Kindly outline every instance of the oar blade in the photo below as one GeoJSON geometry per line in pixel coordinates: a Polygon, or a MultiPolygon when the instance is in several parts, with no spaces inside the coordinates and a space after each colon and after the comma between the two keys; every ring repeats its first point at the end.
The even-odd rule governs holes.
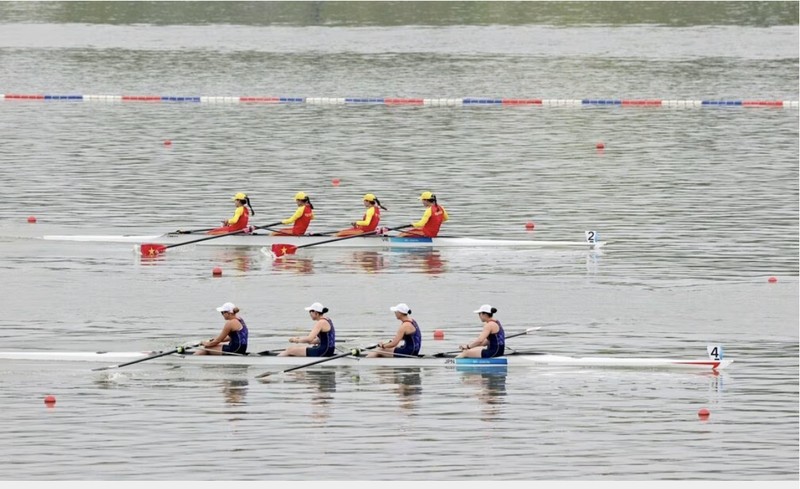
{"type": "Polygon", "coordinates": [[[295,254],[297,247],[296,245],[284,244],[278,243],[272,245],[271,250],[275,257],[278,258],[287,254],[295,254]]]}
{"type": "Polygon", "coordinates": [[[151,243],[145,243],[140,246],[140,252],[142,257],[155,257],[166,252],[167,247],[163,244],[151,243]]]}

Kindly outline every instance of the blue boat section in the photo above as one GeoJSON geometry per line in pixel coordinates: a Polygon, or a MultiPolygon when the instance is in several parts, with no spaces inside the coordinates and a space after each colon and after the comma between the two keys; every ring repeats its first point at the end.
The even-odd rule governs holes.
{"type": "Polygon", "coordinates": [[[455,363],[457,367],[505,367],[508,365],[507,358],[503,357],[499,357],[495,358],[456,358],[455,363]]]}
{"type": "Polygon", "coordinates": [[[376,104],[381,105],[385,103],[384,98],[345,98],[345,103],[352,104],[376,104]]]}
{"type": "Polygon", "coordinates": [[[79,101],[83,101],[84,99],[83,95],[46,95],[42,98],[45,100],[54,100],[79,101]]]}
{"type": "Polygon", "coordinates": [[[161,99],[162,102],[179,102],[200,103],[202,99],[198,96],[162,96],[161,99]]]}
{"type": "Polygon", "coordinates": [[[394,244],[432,244],[432,238],[426,237],[389,237],[389,243],[394,244]]]}

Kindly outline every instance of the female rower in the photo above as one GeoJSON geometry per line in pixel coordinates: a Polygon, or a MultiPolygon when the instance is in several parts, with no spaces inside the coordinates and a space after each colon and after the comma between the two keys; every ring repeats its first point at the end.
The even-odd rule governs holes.
{"type": "Polygon", "coordinates": [[[243,230],[247,227],[250,215],[254,215],[255,213],[251,206],[249,197],[244,193],[239,192],[231,199],[235,202],[236,208],[233,217],[222,222],[222,226],[209,231],[208,234],[224,234],[243,230]]]}
{"type": "Polygon", "coordinates": [[[195,351],[194,355],[203,355],[207,354],[218,355],[227,353],[244,355],[247,351],[248,341],[248,329],[244,320],[237,315],[240,309],[230,302],[226,303],[215,309],[222,314],[225,321],[222,329],[217,337],[201,342],[203,349],[199,349],[195,351]]]}
{"type": "Polygon", "coordinates": [[[279,356],[292,356],[325,357],[333,356],[335,352],[335,330],[332,320],[325,315],[329,310],[317,301],[310,306],[305,308],[314,322],[314,326],[306,337],[293,337],[289,339],[289,343],[306,343],[312,346],[294,346],[286,348],[279,356]]]}
{"type": "Polygon", "coordinates": [[[413,356],[417,356],[420,350],[422,338],[420,329],[415,319],[410,316],[411,311],[408,305],[401,303],[389,308],[395,315],[395,316],[401,323],[397,330],[393,339],[387,342],[378,343],[378,350],[368,353],[367,357],[389,356],[402,357],[413,356]]]}
{"type": "Polygon", "coordinates": [[[363,215],[362,220],[351,223],[351,228],[339,231],[335,236],[345,236],[368,233],[373,233],[376,229],[380,221],[380,209],[387,210],[379,201],[373,193],[364,194],[363,203],[367,210],[363,215]]]}
{"type": "Polygon", "coordinates": [[[313,211],[314,207],[309,198],[304,192],[298,192],[294,197],[297,205],[297,209],[292,216],[282,221],[282,224],[287,225],[292,224],[292,228],[283,228],[271,233],[274,235],[284,235],[297,236],[304,235],[311,221],[315,218],[313,211]]]}
{"type": "Polygon", "coordinates": [[[464,345],[460,345],[461,353],[457,354],[457,358],[490,358],[504,355],[505,336],[504,331],[499,321],[492,317],[497,311],[497,309],[487,304],[483,304],[479,309],[473,312],[477,313],[483,323],[483,328],[479,336],[474,340],[464,345]]]}
{"type": "Polygon", "coordinates": [[[436,196],[429,191],[425,191],[419,197],[426,209],[421,219],[411,224],[414,229],[402,233],[398,236],[405,237],[436,237],[443,222],[447,221],[449,217],[446,211],[442,206],[438,204],[436,196]]]}

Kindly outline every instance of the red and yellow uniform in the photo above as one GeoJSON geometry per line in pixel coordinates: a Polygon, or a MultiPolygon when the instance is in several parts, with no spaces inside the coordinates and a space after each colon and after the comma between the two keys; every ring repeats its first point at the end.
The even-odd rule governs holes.
{"type": "Polygon", "coordinates": [[[296,236],[305,234],[310,223],[314,218],[313,207],[307,195],[303,192],[298,192],[295,196],[298,206],[296,210],[292,216],[282,221],[284,225],[292,224],[292,228],[283,228],[274,232],[273,235],[294,235],[296,236]]]}
{"type": "Polygon", "coordinates": [[[362,220],[356,221],[354,224],[354,228],[363,232],[367,232],[374,231],[377,227],[380,221],[380,208],[376,206],[367,209],[362,218],[362,220]]]}
{"type": "Polygon", "coordinates": [[[438,235],[441,225],[449,219],[449,217],[445,209],[436,202],[436,197],[430,192],[423,192],[420,197],[426,207],[426,209],[420,220],[411,224],[415,228],[400,234],[400,236],[409,237],[417,236],[434,237],[438,235]]]}
{"type": "Polygon", "coordinates": [[[448,220],[448,215],[445,209],[438,204],[434,204],[426,209],[422,217],[419,221],[412,223],[414,229],[409,231],[409,233],[413,233],[420,234],[427,237],[436,237],[438,234],[442,223],[448,220]]]}
{"type": "Polygon", "coordinates": [[[236,203],[236,209],[234,213],[234,216],[224,221],[223,226],[210,230],[207,234],[224,234],[239,231],[244,229],[248,226],[250,211],[245,205],[249,201],[245,193],[238,193],[232,198],[236,203]]]}
{"type": "Polygon", "coordinates": [[[345,236],[357,234],[361,234],[374,232],[377,228],[380,221],[380,210],[382,207],[375,195],[371,194],[367,194],[362,198],[367,209],[361,220],[352,223],[352,227],[338,232],[336,236],[345,236]]]}

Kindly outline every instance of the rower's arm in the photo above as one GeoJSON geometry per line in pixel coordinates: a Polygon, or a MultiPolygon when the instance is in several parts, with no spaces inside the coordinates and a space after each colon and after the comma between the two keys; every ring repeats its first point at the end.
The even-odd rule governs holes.
{"type": "Polygon", "coordinates": [[[369,207],[366,212],[363,220],[357,221],[355,223],[356,226],[368,226],[371,222],[374,216],[375,212],[375,211],[374,207],[369,207]]]}
{"type": "Polygon", "coordinates": [[[218,336],[208,341],[202,342],[203,346],[208,347],[213,347],[221,343],[230,341],[229,335],[232,330],[232,321],[226,321],[226,322],[218,336]]]}
{"type": "Polygon", "coordinates": [[[411,224],[415,228],[423,228],[430,218],[432,213],[431,208],[432,207],[427,207],[422,217],[419,221],[411,224]]]}
{"type": "Polygon", "coordinates": [[[471,343],[470,342],[470,347],[485,346],[488,344],[488,337],[492,332],[492,325],[491,327],[492,322],[488,321],[485,325],[481,333],[478,338],[471,343]]]}
{"type": "Polygon", "coordinates": [[[407,322],[403,322],[397,331],[393,339],[388,342],[383,343],[379,344],[379,347],[384,348],[394,348],[398,346],[402,340],[405,334],[405,329],[407,322]]]}
{"type": "Polygon", "coordinates": [[[444,207],[439,206],[442,212],[442,222],[444,222],[448,220],[449,218],[448,214],[444,208],[444,207]]]}
{"type": "Polygon", "coordinates": [[[297,343],[302,343],[315,344],[320,342],[318,336],[321,331],[322,323],[327,322],[324,320],[319,320],[314,326],[308,336],[301,338],[297,338],[297,343]]]}
{"type": "Polygon", "coordinates": [[[228,224],[236,224],[239,220],[244,212],[245,208],[244,206],[241,206],[237,207],[233,217],[228,220],[228,224]]]}
{"type": "Polygon", "coordinates": [[[298,206],[298,207],[294,214],[289,218],[282,221],[282,224],[289,225],[287,224],[292,224],[296,221],[301,217],[303,216],[304,211],[304,207],[298,206]]]}

